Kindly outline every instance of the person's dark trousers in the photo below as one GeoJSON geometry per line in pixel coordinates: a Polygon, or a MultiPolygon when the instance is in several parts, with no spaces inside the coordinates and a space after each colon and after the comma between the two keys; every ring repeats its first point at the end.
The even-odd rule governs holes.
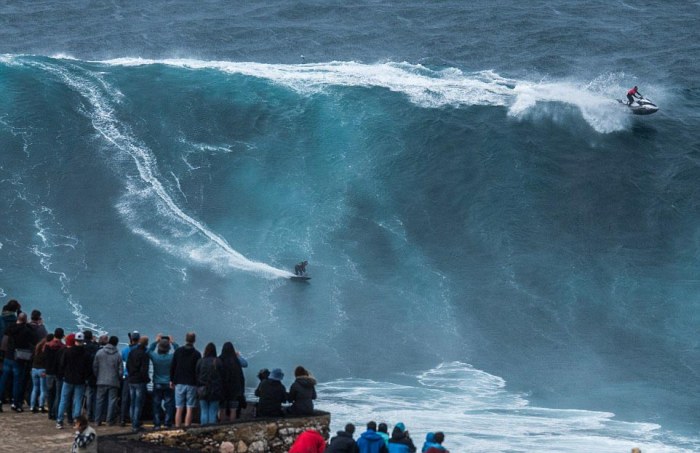
{"type": "Polygon", "coordinates": [[[86,389],[85,398],[85,403],[86,407],[87,415],[89,422],[95,422],[95,418],[96,400],[97,387],[93,386],[87,385],[86,389]]]}
{"type": "Polygon", "coordinates": [[[96,397],[95,421],[99,423],[106,421],[109,425],[113,425],[116,421],[116,410],[119,388],[111,386],[99,385],[97,386],[96,397]]]}
{"type": "MultiPolygon", "coordinates": [[[[60,405],[61,394],[62,394],[63,379],[55,375],[52,376],[55,378],[53,392],[49,386],[49,394],[51,395],[49,399],[50,405],[49,418],[53,420],[57,419],[59,405],[60,405]]],[[[48,382],[48,375],[47,377],[47,384],[48,382]]]]}
{"type": "Polygon", "coordinates": [[[154,427],[159,428],[164,424],[165,428],[170,428],[173,422],[175,409],[174,402],[174,390],[170,388],[169,384],[154,384],[153,389],[153,411],[154,427]]]}
{"type": "Polygon", "coordinates": [[[50,375],[46,375],[47,390],[46,401],[49,419],[55,419],[55,411],[54,401],[56,394],[58,384],[58,380],[56,375],[50,375]]]}
{"type": "Polygon", "coordinates": [[[131,406],[130,410],[131,422],[133,432],[141,428],[141,415],[146,395],[147,385],[144,383],[138,383],[136,384],[128,384],[130,391],[131,406]]]}
{"type": "Polygon", "coordinates": [[[13,405],[21,410],[24,397],[24,381],[26,362],[22,361],[11,360],[6,358],[3,363],[3,373],[0,379],[0,394],[3,393],[8,385],[8,381],[12,378],[12,393],[13,405]]]}
{"type": "Polygon", "coordinates": [[[121,382],[122,387],[121,392],[121,402],[120,400],[121,408],[121,416],[120,420],[122,424],[126,424],[129,419],[130,411],[130,391],[128,382],[125,380],[121,382]]]}

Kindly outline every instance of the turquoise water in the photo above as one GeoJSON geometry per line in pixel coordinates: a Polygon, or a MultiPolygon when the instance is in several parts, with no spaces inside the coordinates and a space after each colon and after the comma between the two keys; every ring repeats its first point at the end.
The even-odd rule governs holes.
{"type": "Polygon", "coordinates": [[[445,429],[453,451],[618,451],[641,445],[644,451],[697,451],[700,358],[696,337],[698,321],[698,134],[698,6],[687,2],[673,5],[539,2],[524,6],[511,3],[372,4],[280,3],[233,7],[216,2],[105,6],[97,9],[78,3],[46,3],[0,7],[5,23],[0,48],[0,207],[0,294],[42,309],[49,325],[108,331],[124,337],[129,330],[168,332],[178,338],[195,329],[203,342],[232,340],[251,360],[253,368],[308,366],[324,383],[319,406],[333,410],[335,425],[372,418],[407,422],[416,439],[429,430],[445,429]],[[634,117],[615,102],[633,84],[662,108],[649,118],[634,117]],[[308,258],[311,284],[294,284],[285,278],[299,260],[308,258]]]}

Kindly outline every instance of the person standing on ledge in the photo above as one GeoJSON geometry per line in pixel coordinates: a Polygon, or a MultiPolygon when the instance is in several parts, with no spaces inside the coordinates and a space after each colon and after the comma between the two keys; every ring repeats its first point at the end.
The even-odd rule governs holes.
{"type": "Polygon", "coordinates": [[[189,427],[192,422],[193,414],[196,404],[196,394],[197,378],[196,371],[197,363],[201,357],[200,352],[195,349],[194,344],[196,340],[196,334],[193,332],[188,332],[185,337],[186,345],[176,349],[171,363],[170,374],[170,387],[175,390],[175,404],[176,408],[175,419],[175,425],[177,429],[182,425],[184,412],[184,426],[189,427]]]}

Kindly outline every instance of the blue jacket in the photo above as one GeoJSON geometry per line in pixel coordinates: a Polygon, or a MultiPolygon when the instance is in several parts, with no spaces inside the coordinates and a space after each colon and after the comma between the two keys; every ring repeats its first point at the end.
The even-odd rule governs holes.
{"type": "MultiPolygon", "coordinates": [[[[157,342],[153,341],[150,345],[147,352],[153,366],[153,384],[170,384],[170,369],[173,357],[173,353],[169,352],[165,354],[161,354],[156,351],[157,346],[157,342]]],[[[179,346],[175,343],[171,343],[171,351],[174,351],[179,346]]]]}
{"type": "Polygon", "coordinates": [[[135,344],[133,345],[126,346],[122,349],[121,354],[122,359],[123,363],[123,366],[124,378],[128,378],[127,365],[128,356],[130,352],[130,351],[137,347],[139,345],[135,344]]]}
{"type": "Polygon", "coordinates": [[[385,443],[383,437],[376,432],[377,431],[367,430],[358,438],[357,443],[360,453],[385,453],[388,451],[385,443]]]}

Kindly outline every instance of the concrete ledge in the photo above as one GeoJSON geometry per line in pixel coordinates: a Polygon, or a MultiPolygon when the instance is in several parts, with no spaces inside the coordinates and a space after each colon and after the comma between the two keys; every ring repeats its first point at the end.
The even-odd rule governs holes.
{"type": "Polygon", "coordinates": [[[330,413],[315,410],[314,416],[297,417],[246,419],[226,424],[199,426],[182,429],[163,430],[133,434],[129,433],[100,436],[97,450],[101,452],[130,453],[160,452],[167,453],[180,453],[197,451],[206,452],[220,452],[222,443],[229,443],[227,453],[286,453],[300,432],[309,429],[315,429],[328,439],[330,422],[330,413]]]}

